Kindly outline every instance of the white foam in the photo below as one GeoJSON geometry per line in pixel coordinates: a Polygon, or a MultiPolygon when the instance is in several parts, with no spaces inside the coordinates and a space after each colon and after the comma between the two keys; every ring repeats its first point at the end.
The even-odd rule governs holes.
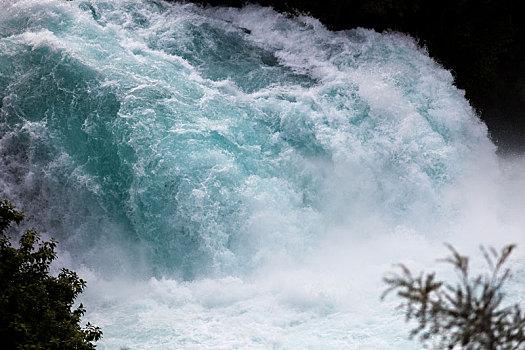
{"type": "MultiPolygon", "coordinates": [[[[18,146],[13,137],[28,134],[27,160],[11,152],[2,162],[2,193],[35,210],[58,204],[41,214],[41,226],[56,230],[56,213],[65,228],[73,228],[58,262],[76,269],[89,281],[83,300],[88,308],[87,319],[105,330],[100,348],[163,349],[233,349],[237,348],[264,349],[417,349],[419,344],[406,340],[408,327],[393,309],[395,299],[380,304],[381,278],[393,263],[403,261],[415,269],[437,269],[447,277],[451,275],[433,260],[447,254],[441,242],[448,241],[466,253],[475,254],[478,244],[502,245],[513,241],[520,245],[515,262],[519,272],[511,294],[517,301],[525,279],[522,267],[524,256],[525,163],[519,159],[499,159],[485,129],[460,91],[454,88],[452,75],[430,59],[413,39],[396,33],[382,34],[363,29],[333,33],[308,16],[292,20],[267,8],[248,6],[242,9],[200,8],[188,5],[134,1],[110,2],[96,0],[88,2],[99,17],[73,3],[19,1],[10,9],[12,18],[34,18],[27,28],[0,40],[0,47],[12,48],[14,42],[54,51],[77,60],[79,66],[101,81],[89,86],[92,94],[115,96],[120,107],[105,137],[113,137],[133,151],[130,180],[125,203],[104,202],[106,178],[91,173],[87,166],[76,161],[58,141],[55,159],[40,162],[34,150],[53,143],[54,131],[44,122],[23,122],[0,139],[0,149],[18,146]],[[223,74],[205,70],[230,40],[241,41],[246,56],[267,54],[278,62],[256,61],[269,72],[268,84],[253,88],[244,86],[251,73],[223,74]],[[177,277],[179,266],[154,278],[155,249],[173,248],[174,262],[183,252],[202,263],[203,272],[190,282],[177,277]],[[169,230],[182,222],[191,227],[196,246],[178,247],[169,230]],[[293,73],[310,80],[302,85],[285,74],[293,73]],[[113,216],[113,204],[124,213],[123,223],[113,216]],[[271,78],[272,69],[280,69],[278,79],[271,78]],[[192,51],[212,49],[201,57],[192,51]],[[24,183],[17,182],[16,174],[24,175],[24,183]]],[[[81,123],[83,131],[94,137],[102,117],[90,116],[81,123]]],[[[10,96],[4,98],[2,116],[10,112],[10,96]]],[[[129,149],[120,147],[117,154],[123,157],[129,149]]]]}

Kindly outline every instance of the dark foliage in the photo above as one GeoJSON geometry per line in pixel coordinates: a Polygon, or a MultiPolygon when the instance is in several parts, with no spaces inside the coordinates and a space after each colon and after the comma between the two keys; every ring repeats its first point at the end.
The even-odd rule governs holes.
{"type": "Polygon", "coordinates": [[[200,4],[240,6],[246,3],[256,3],[267,6],[272,6],[280,11],[308,13],[317,18],[332,29],[349,29],[357,27],[373,28],[378,31],[393,30],[407,33],[421,40],[422,44],[427,46],[430,54],[447,68],[453,71],[458,86],[466,91],[466,95],[488,126],[494,140],[504,147],[516,150],[525,150],[525,118],[522,111],[525,104],[525,12],[520,1],[512,0],[310,0],[190,0],[200,4]]]}
{"type": "Polygon", "coordinates": [[[88,323],[85,328],[81,328],[80,320],[85,311],[82,305],[72,310],[75,298],[82,292],[85,286],[85,281],[79,278],[75,272],[63,268],[57,277],[49,274],[49,265],[56,257],[56,241],[42,242],[38,233],[33,230],[28,230],[21,235],[18,248],[11,245],[7,230],[12,223],[20,223],[24,217],[8,200],[0,200],[0,347],[4,349],[65,349],[86,350],[95,348],[93,343],[102,337],[101,329],[88,323]]]}
{"type": "Polygon", "coordinates": [[[452,284],[437,280],[435,273],[414,275],[405,265],[399,265],[400,273],[394,273],[384,279],[388,287],[382,298],[394,291],[401,300],[399,307],[405,314],[407,321],[414,320],[419,325],[411,331],[411,337],[418,336],[422,344],[435,346],[440,349],[498,350],[525,349],[525,316],[518,304],[506,305],[502,302],[505,295],[502,288],[511,276],[511,270],[503,267],[515,246],[510,245],[503,248],[500,253],[493,249],[481,249],[490,270],[486,273],[475,276],[470,275],[468,257],[460,255],[452,246],[448,246],[452,255],[443,260],[453,266],[459,276],[459,282],[452,284]]]}

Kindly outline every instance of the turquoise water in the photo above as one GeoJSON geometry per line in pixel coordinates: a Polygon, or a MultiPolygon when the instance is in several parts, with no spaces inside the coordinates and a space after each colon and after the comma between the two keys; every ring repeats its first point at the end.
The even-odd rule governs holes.
{"type": "Polygon", "coordinates": [[[89,320],[104,327],[103,349],[248,348],[418,348],[405,340],[406,328],[388,304],[378,304],[381,274],[394,262],[407,259],[423,267],[445,252],[439,243],[446,240],[468,247],[471,239],[501,245],[509,240],[524,241],[522,161],[498,159],[485,127],[453,82],[452,75],[433,61],[411,38],[396,33],[382,34],[362,29],[331,33],[312,17],[287,18],[267,8],[207,8],[145,0],[105,1],[2,1],[0,16],[0,191],[32,214],[31,222],[60,240],[61,263],[79,270],[90,284],[85,297],[89,320]]]}

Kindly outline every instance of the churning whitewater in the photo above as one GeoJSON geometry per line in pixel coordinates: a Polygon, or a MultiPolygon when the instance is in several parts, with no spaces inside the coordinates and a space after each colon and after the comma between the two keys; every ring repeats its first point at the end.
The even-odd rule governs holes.
{"type": "Polygon", "coordinates": [[[89,283],[83,301],[88,310],[87,319],[105,330],[100,349],[418,349],[417,344],[406,339],[408,327],[392,307],[395,301],[379,302],[382,276],[394,262],[404,261],[418,269],[441,269],[433,261],[445,253],[441,242],[450,242],[469,254],[480,244],[518,243],[516,280],[509,292],[516,300],[523,294],[525,165],[519,160],[499,159],[485,127],[454,83],[452,75],[432,60],[411,38],[395,33],[382,34],[362,29],[332,33],[311,17],[289,18],[268,8],[249,6],[242,9],[210,8],[143,0],[106,1],[0,0],[0,193],[32,215],[30,224],[60,240],[59,264],[75,268],[89,283]]]}

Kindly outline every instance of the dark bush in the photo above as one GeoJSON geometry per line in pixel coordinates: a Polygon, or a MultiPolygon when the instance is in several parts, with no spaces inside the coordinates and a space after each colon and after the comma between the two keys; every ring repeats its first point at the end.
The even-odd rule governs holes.
{"type": "Polygon", "coordinates": [[[439,349],[502,350],[525,349],[525,316],[518,304],[508,305],[503,302],[505,295],[503,288],[511,276],[511,270],[504,266],[515,246],[509,244],[498,253],[495,249],[481,249],[489,268],[488,272],[474,276],[469,273],[469,258],[461,255],[451,246],[447,245],[452,254],[442,261],[450,263],[459,275],[459,281],[455,284],[437,280],[435,273],[414,275],[405,265],[399,264],[400,271],[383,278],[388,287],[382,297],[394,291],[402,301],[399,305],[399,309],[403,310],[407,321],[414,320],[419,325],[411,331],[411,337],[418,336],[423,345],[434,346],[439,349]]]}
{"type": "Polygon", "coordinates": [[[14,247],[8,234],[9,225],[20,223],[25,216],[8,201],[3,199],[0,203],[0,344],[3,349],[95,349],[94,343],[102,337],[101,329],[88,323],[83,329],[80,325],[81,318],[85,311],[83,304],[73,310],[75,298],[84,290],[86,283],[76,273],[63,268],[57,277],[50,275],[49,266],[56,257],[56,241],[41,241],[38,232],[30,229],[21,234],[18,247],[14,247]]]}

